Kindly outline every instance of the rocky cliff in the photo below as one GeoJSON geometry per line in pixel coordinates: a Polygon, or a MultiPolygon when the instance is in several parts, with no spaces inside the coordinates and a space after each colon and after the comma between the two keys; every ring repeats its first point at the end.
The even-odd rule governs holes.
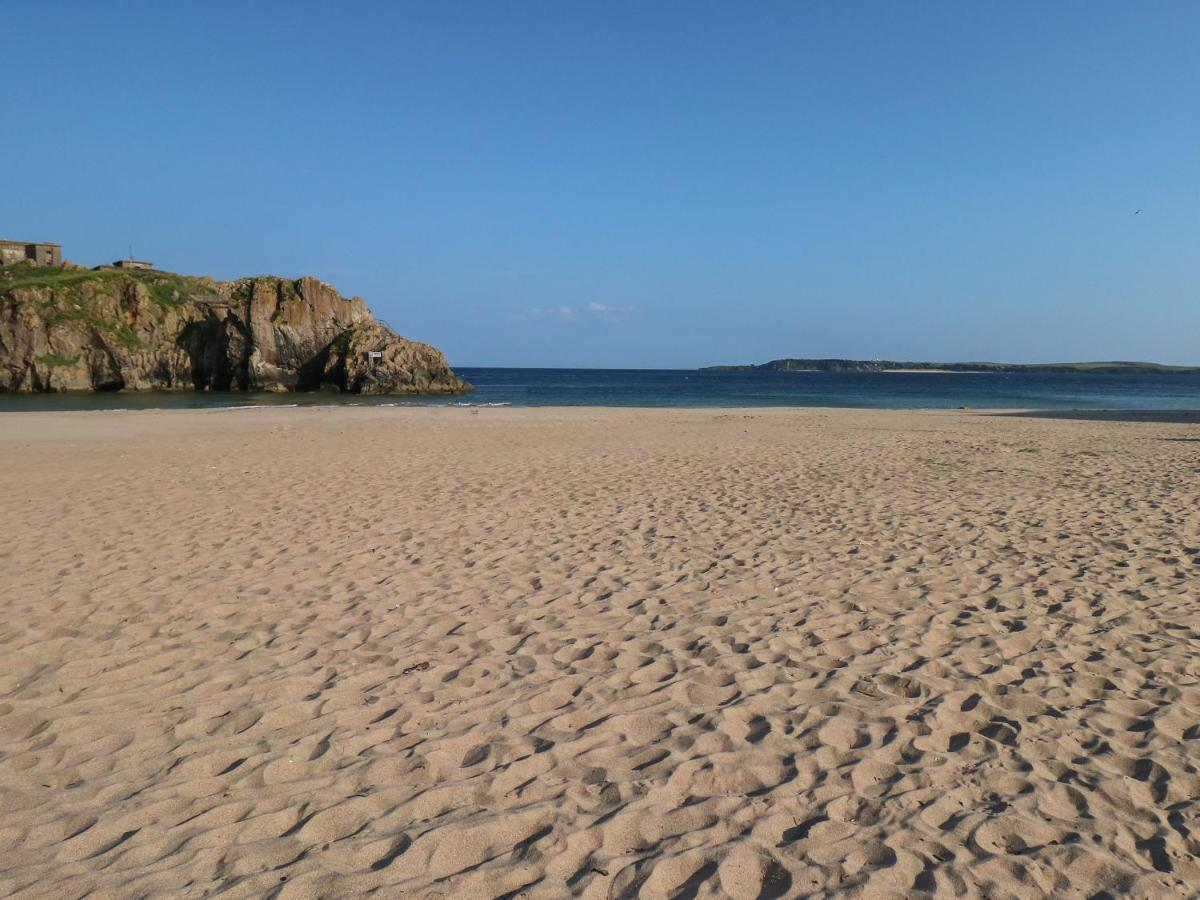
{"type": "Polygon", "coordinates": [[[312,390],[324,388],[368,394],[460,393],[472,387],[455,375],[438,349],[402,338],[374,318],[361,298],[344,299],[334,288],[311,277],[294,280],[268,276],[222,282],[155,271],[53,269],[19,265],[0,269],[0,390],[23,392],[125,390],[312,390]]]}

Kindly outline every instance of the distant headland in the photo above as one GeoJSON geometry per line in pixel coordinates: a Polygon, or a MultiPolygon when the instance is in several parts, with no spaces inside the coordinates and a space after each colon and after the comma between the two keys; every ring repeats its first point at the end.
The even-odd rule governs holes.
{"type": "Polygon", "coordinates": [[[1145,373],[1200,374],[1200,367],[1174,366],[1143,362],[1117,361],[1031,364],[980,362],[909,362],[885,360],[860,360],[829,358],[782,358],[759,364],[706,366],[701,371],[851,372],[936,373],[1018,373],[1139,374],[1145,373]]]}
{"type": "Polygon", "coordinates": [[[312,277],[255,276],[227,282],[157,270],[150,262],[127,259],[90,269],[63,260],[58,244],[0,241],[0,391],[17,392],[211,390],[301,391],[327,389],[356,394],[455,394],[473,389],[450,369],[441,350],[402,337],[373,316],[362,299],[342,297],[335,288],[312,277]]]}

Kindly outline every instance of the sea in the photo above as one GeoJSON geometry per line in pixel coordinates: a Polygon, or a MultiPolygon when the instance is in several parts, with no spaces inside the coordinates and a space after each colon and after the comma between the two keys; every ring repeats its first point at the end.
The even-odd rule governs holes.
{"type": "Polygon", "coordinates": [[[0,393],[0,412],[22,411],[337,405],[410,406],[503,406],[526,407],[563,406],[712,408],[725,407],[974,408],[1066,410],[1200,410],[1200,375],[1177,374],[961,373],[870,373],[596,369],[498,368],[455,367],[456,372],[476,386],[475,392],[457,397],[364,397],[325,392],[298,394],[215,392],[63,394],[16,395],[0,393]]]}

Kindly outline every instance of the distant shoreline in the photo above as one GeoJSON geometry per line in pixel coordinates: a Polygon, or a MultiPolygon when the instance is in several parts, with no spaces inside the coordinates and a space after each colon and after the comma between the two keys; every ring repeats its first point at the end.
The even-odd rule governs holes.
{"type": "Polygon", "coordinates": [[[897,368],[893,369],[885,369],[880,371],[881,374],[997,374],[994,372],[989,372],[985,370],[960,370],[940,368],[897,368]]]}
{"type": "Polygon", "coordinates": [[[1177,366],[1135,361],[1108,361],[1022,364],[985,362],[926,362],[829,358],[782,358],[759,364],[721,365],[702,367],[699,371],[718,372],[751,371],[805,372],[846,372],[920,374],[992,374],[1027,373],[1108,374],[1200,374],[1200,366],[1177,366]]]}

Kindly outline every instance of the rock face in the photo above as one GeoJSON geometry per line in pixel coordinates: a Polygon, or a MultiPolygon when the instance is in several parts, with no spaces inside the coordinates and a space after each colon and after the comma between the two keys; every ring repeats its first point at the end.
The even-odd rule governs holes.
{"type": "Polygon", "coordinates": [[[329,388],[347,392],[380,394],[461,393],[472,387],[454,374],[438,349],[402,338],[374,318],[360,298],[345,299],[331,286],[310,277],[292,280],[268,276],[222,282],[158,272],[53,269],[15,266],[0,269],[0,390],[21,392],[131,390],[310,390],[329,388]]]}

